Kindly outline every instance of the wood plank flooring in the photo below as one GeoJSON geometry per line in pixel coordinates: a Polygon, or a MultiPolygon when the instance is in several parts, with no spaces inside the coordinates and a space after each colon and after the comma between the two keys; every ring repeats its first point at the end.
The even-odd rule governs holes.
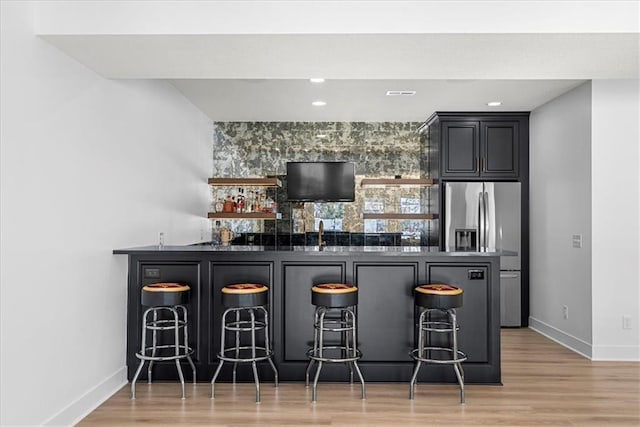
{"type": "Polygon", "coordinates": [[[255,404],[253,384],[221,384],[216,386],[216,399],[211,401],[209,384],[187,384],[187,400],[180,400],[178,384],[157,383],[150,386],[145,383],[138,384],[136,401],[130,401],[128,385],[122,389],[78,424],[82,426],[146,425],[285,426],[325,425],[330,426],[364,425],[379,426],[429,425],[476,426],[640,426],[640,363],[594,362],[580,356],[529,329],[508,329],[502,331],[503,386],[468,385],[465,405],[460,405],[457,385],[418,384],[414,401],[408,401],[408,384],[367,384],[367,400],[361,400],[359,385],[321,383],[318,387],[318,403],[310,404],[310,390],[300,383],[283,383],[277,389],[267,382],[262,385],[262,404],[255,404]]]}

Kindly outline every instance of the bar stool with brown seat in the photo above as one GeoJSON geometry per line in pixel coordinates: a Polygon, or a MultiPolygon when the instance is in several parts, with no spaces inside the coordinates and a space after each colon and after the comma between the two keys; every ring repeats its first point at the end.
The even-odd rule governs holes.
{"type": "Polygon", "coordinates": [[[215,382],[225,362],[233,362],[232,381],[236,383],[236,371],[238,363],[251,363],[256,389],[256,403],[260,403],[260,386],[256,363],[260,361],[268,361],[274,373],[275,386],[278,387],[278,372],[272,360],[273,353],[269,337],[269,314],[266,308],[268,304],[268,287],[261,284],[244,283],[228,285],[222,288],[222,304],[226,309],[222,316],[221,344],[218,356],[220,361],[211,381],[211,399],[215,397],[215,382]],[[226,347],[226,331],[232,332],[235,340],[231,347],[226,347]],[[256,334],[263,330],[264,338],[262,345],[258,345],[256,334]],[[242,334],[248,334],[250,339],[250,345],[242,345],[242,334]],[[226,320],[229,315],[233,316],[231,321],[226,320]]]}
{"type": "Polygon", "coordinates": [[[339,283],[326,283],[313,286],[311,290],[312,298],[312,304],[316,307],[314,315],[314,337],[313,348],[308,350],[307,355],[310,359],[306,372],[306,384],[308,388],[311,368],[314,362],[318,362],[313,383],[312,402],[317,401],[317,384],[323,363],[345,363],[349,366],[350,382],[353,383],[353,371],[355,370],[361,383],[361,398],[366,399],[365,383],[357,362],[362,356],[357,347],[357,331],[356,318],[354,310],[358,303],[358,288],[354,285],[339,283]],[[340,333],[340,345],[327,345],[325,332],[340,333]]]}
{"type": "Polygon", "coordinates": [[[460,399],[461,403],[465,402],[463,362],[467,359],[466,355],[458,349],[457,332],[459,328],[457,321],[456,309],[462,307],[463,297],[463,289],[447,284],[429,284],[419,286],[414,289],[414,298],[415,304],[420,310],[419,320],[416,325],[418,337],[418,347],[410,352],[411,357],[417,362],[410,383],[410,398],[413,400],[418,373],[422,363],[449,364],[453,366],[460,388],[460,399]],[[426,345],[427,333],[448,334],[450,347],[426,345]]]}
{"type": "Polygon", "coordinates": [[[185,399],[185,383],[180,361],[186,358],[192,369],[193,382],[196,383],[196,369],[191,357],[193,350],[189,345],[187,310],[186,305],[190,289],[187,285],[176,283],[157,283],[144,286],[141,291],[141,305],[148,307],[142,317],[142,326],[141,349],[136,355],[140,361],[131,384],[131,399],[135,399],[135,385],[146,361],[149,361],[147,375],[148,383],[152,383],[152,370],[155,362],[175,361],[181,385],[181,398],[185,399]],[[169,330],[174,341],[164,344],[159,344],[159,340],[167,342],[158,334],[169,330]],[[147,331],[151,332],[152,345],[147,347],[147,331]]]}

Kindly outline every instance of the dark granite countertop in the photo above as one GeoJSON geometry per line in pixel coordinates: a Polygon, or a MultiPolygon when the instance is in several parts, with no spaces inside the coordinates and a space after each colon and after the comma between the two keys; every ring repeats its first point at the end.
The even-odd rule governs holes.
{"type": "Polygon", "coordinates": [[[154,252],[175,253],[215,252],[232,253],[263,252],[300,253],[315,255],[341,255],[370,254],[396,256],[407,256],[424,254],[446,256],[513,256],[518,254],[512,251],[480,252],[451,252],[441,251],[438,247],[428,246],[326,246],[321,249],[317,246],[251,246],[247,245],[215,246],[208,243],[198,243],[189,245],[166,245],[160,249],[157,245],[120,249],[113,250],[113,254],[129,254],[154,252]]]}

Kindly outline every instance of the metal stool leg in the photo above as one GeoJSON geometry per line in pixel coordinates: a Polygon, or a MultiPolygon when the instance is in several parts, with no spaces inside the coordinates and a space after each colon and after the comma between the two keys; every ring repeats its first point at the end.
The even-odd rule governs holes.
{"type": "MultiPolygon", "coordinates": [[[[152,333],[152,352],[150,356],[155,357],[157,353],[157,330],[153,328],[152,333]]],[[[147,371],[148,379],[148,383],[151,384],[152,382],[152,369],[154,364],[154,360],[150,360],[147,371]]],[[[153,307],[153,325],[156,326],[158,319],[158,310],[153,307]]]]}
{"type": "MultiPolygon", "coordinates": [[[[418,331],[418,356],[423,359],[424,355],[425,337],[426,333],[423,328],[423,324],[427,313],[426,309],[421,311],[417,325],[418,331]]],[[[416,360],[416,364],[413,373],[410,383],[410,390],[409,399],[412,400],[414,399],[415,389],[418,381],[417,379],[420,368],[422,363],[420,360],[416,360]]]]}
{"type": "MultiPolygon", "coordinates": [[[[255,316],[254,309],[249,309],[250,318],[251,340],[251,358],[254,359],[256,358],[256,340],[255,335],[256,331],[255,326],[255,316]]],[[[257,370],[255,359],[252,363],[253,374],[256,387],[256,403],[260,403],[260,385],[257,370]]]]}
{"type": "MultiPolygon", "coordinates": [[[[353,357],[357,356],[357,327],[355,313],[351,310],[348,309],[347,312],[351,317],[351,323],[352,331],[353,357]]],[[[353,365],[360,380],[361,384],[361,399],[366,399],[365,383],[360,369],[356,360],[354,360],[353,365]]]]}
{"type": "Polygon", "coordinates": [[[414,399],[415,387],[419,370],[422,362],[418,360],[416,363],[410,383],[410,390],[409,399],[412,400],[414,399]]]}
{"type": "MultiPolygon", "coordinates": [[[[174,308],[170,308],[170,310],[174,316],[174,333],[175,353],[176,357],[180,355],[180,340],[179,333],[180,327],[178,311],[174,308]]],[[[184,378],[180,362],[180,359],[176,358],[175,362],[179,377],[181,385],[181,398],[184,399],[186,398],[184,378]]]]}
{"type": "MultiPolygon", "coordinates": [[[[239,359],[240,345],[240,331],[234,331],[235,337],[235,359],[239,359]]],[[[238,362],[233,362],[232,375],[232,381],[234,385],[236,383],[237,373],[237,368],[238,362]]],[[[236,315],[235,317],[236,325],[239,325],[240,320],[241,316],[241,309],[234,309],[236,315]]],[[[223,326],[224,328],[224,323],[223,326]]]]}
{"type": "Polygon", "coordinates": [[[263,307],[257,307],[262,311],[264,316],[265,332],[265,348],[268,355],[269,353],[269,357],[267,360],[271,367],[274,373],[274,384],[277,388],[279,384],[278,377],[278,372],[272,359],[272,351],[271,344],[269,339],[270,333],[268,319],[268,314],[267,310],[263,307]]]}
{"type": "MultiPolygon", "coordinates": [[[[146,333],[147,317],[148,313],[153,309],[149,308],[143,314],[142,322],[141,343],[141,349],[140,354],[145,355],[146,353],[146,333]]],[[[135,388],[136,382],[143,368],[145,361],[144,359],[140,359],[140,362],[137,369],[135,374],[131,383],[131,400],[135,399],[135,388]]]]}
{"type": "MultiPolygon", "coordinates": [[[[318,347],[317,345],[318,352],[318,356],[322,358],[323,357],[324,335],[324,321],[326,312],[323,308],[319,308],[319,320],[318,327],[319,325],[318,340],[318,347]]],[[[317,386],[320,373],[323,363],[322,361],[318,361],[318,366],[314,378],[312,394],[312,402],[317,402],[317,386]]]]}
{"type": "MultiPolygon", "coordinates": [[[[222,320],[221,338],[220,351],[219,355],[225,355],[225,327],[227,314],[231,311],[228,309],[223,313],[222,320]]],[[[211,399],[214,399],[215,393],[215,382],[219,374],[224,363],[224,360],[220,359],[219,364],[217,368],[211,381],[211,399]]]]}
{"type": "MultiPolygon", "coordinates": [[[[317,354],[318,334],[318,322],[319,312],[318,314],[319,309],[317,307],[314,312],[314,330],[313,351],[313,355],[317,354]]],[[[305,375],[305,386],[308,387],[309,385],[309,379],[311,368],[315,361],[314,359],[311,359],[307,367],[305,375]]]]}
{"type": "MultiPolygon", "coordinates": [[[[176,309],[180,308],[183,312],[184,330],[184,335],[183,333],[184,341],[184,347],[186,352],[189,347],[188,330],[188,321],[187,310],[185,306],[180,305],[176,307],[176,309]]],[[[192,371],[192,379],[194,384],[196,384],[196,368],[190,355],[187,353],[186,358],[191,367],[192,371]]]]}
{"type": "MultiPolygon", "coordinates": [[[[456,360],[458,359],[457,327],[457,315],[455,309],[448,310],[451,321],[452,327],[453,353],[453,359],[456,360]]],[[[454,370],[456,374],[460,387],[460,398],[461,404],[465,404],[465,399],[464,382],[461,363],[459,362],[453,364],[454,370]]]]}
{"type": "MultiPolygon", "coordinates": [[[[352,352],[355,357],[356,342],[350,343],[349,336],[349,331],[345,331],[342,333],[344,342],[345,350],[341,353],[343,354],[343,358],[347,358],[352,356],[352,352]]],[[[346,362],[349,370],[349,381],[352,385],[354,381],[354,376],[353,374],[354,370],[353,366],[353,362],[346,362]]],[[[346,323],[348,321],[348,317],[345,313],[343,319],[346,323]]]]}
{"type": "Polygon", "coordinates": [[[316,402],[317,400],[317,385],[321,369],[322,369],[323,362],[319,360],[318,365],[314,378],[312,390],[312,402],[316,402]]]}

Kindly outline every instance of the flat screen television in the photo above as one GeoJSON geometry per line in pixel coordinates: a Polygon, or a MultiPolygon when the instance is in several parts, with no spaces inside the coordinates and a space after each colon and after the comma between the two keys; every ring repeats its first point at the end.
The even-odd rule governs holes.
{"type": "Polygon", "coordinates": [[[354,163],[348,162],[287,162],[287,196],[290,201],[304,201],[349,202],[355,200],[355,168],[354,163]]]}

